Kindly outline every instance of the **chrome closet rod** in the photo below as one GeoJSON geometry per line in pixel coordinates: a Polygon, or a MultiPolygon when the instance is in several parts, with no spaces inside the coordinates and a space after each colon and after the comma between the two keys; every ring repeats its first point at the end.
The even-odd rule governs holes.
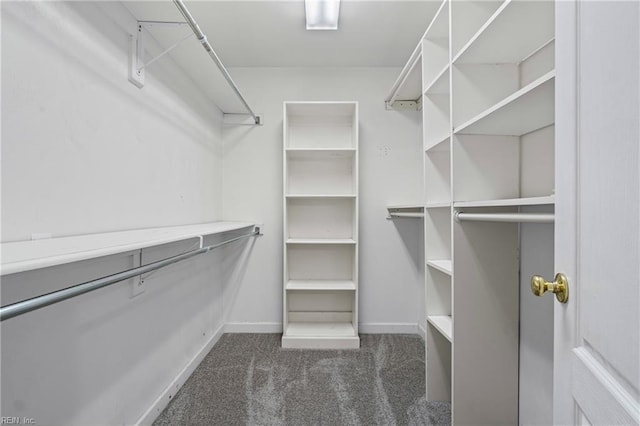
{"type": "Polygon", "coordinates": [[[230,239],[220,243],[196,249],[168,258],[145,265],[66,288],[46,294],[4,306],[0,308],[0,321],[15,317],[74,297],[92,291],[111,285],[136,276],[153,271],[207,252],[219,247],[244,238],[260,235],[260,228],[256,228],[254,232],[230,239]]]}
{"type": "Polygon", "coordinates": [[[474,213],[456,212],[455,217],[457,221],[473,221],[496,222],[509,222],[532,223],[554,223],[554,213],[474,213]]]}
{"type": "Polygon", "coordinates": [[[254,112],[248,104],[241,93],[225,67],[213,49],[206,36],[202,31],[195,20],[186,7],[182,0],[172,0],[181,13],[191,28],[193,32],[204,48],[215,63],[240,100],[253,118],[256,124],[261,124],[260,119],[254,112]]]}

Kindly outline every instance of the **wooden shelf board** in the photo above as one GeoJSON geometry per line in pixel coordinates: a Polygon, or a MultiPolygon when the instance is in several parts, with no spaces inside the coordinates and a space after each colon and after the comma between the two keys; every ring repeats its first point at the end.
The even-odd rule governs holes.
{"type": "Polygon", "coordinates": [[[289,322],[284,334],[287,337],[303,337],[307,338],[318,337],[357,337],[357,334],[351,322],[289,322]]]}
{"type": "Polygon", "coordinates": [[[449,133],[435,140],[435,142],[429,144],[425,149],[425,153],[434,152],[438,152],[447,151],[450,149],[449,145],[450,137],[450,133],[449,133]]]}
{"type": "Polygon", "coordinates": [[[506,199],[483,200],[475,201],[462,201],[454,202],[454,207],[484,207],[517,206],[551,205],[555,204],[555,198],[553,194],[549,196],[533,197],[506,199]]]}
{"type": "Polygon", "coordinates": [[[456,128],[453,132],[460,134],[498,135],[519,136],[550,125],[554,123],[555,117],[554,113],[555,71],[551,71],[546,74],[456,128]]]}
{"type": "Polygon", "coordinates": [[[421,53],[414,60],[404,78],[397,92],[396,100],[410,100],[415,101],[421,97],[422,81],[422,68],[421,53]]]}
{"type": "Polygon", "coordinates": [[[351,291],[356,290],[356,286],[354,282],[350,280],[289,280],[285,285],[286,290],[316,290],[321,291],[325,290],[338,291],[351,291]]]}
{"type": "Polygon", "coordinates": [[[444,77],[448,77],[449,65],[448,63],[433,79],[433,80],[426,85],[426,89],[424,91],[424,95],[437,94],[450,94],[449,85],[449,79],[444,77]]]}
{"type": "Polygon", "coordinates": [[[355,245],[356,241],[352,239],[331,239],[309,238],[291,238],[286,240],[286,244],[298,244],[321,245],[355,245]]]}
{"type": "Polygon", "coordinates": [[[168,227],[154,228],[53,238],[29,241],[10,242],[1,244],[2,262],[0,275],[5,275],[64,264],[106,256],[194,238],[252,227],[255,224],[242,222],[214,222],[210,223],[168,227]]]}
{"type": "Polygon", "coordinates": [[[451,276],[452,274],[452,261],[450,260],[427,260],[426,262],[427,266],[431,267],[439,271],[451,276]]]}
{"type": "Polygon", "coordinates": [[[422,210],[424,205],[420,204],[406,204],[404,205],[391,205],[387,206],[388,211],[392,209],[397,210],[410,210],[408,209],[417,210],[422,210]]]}
{"type": "Polygon", "coordinates": [[[288,194],[284,196],[289,199],[300,198],[323,198],[327,199],[336,198],[356,198],[356,194],[288,194]]]}
{"type": "Polygon", "coordinates": [[[452,316],[428,316],[427,321],[437,330],[450,342],[452,342],[453,332],[452,316]]]}

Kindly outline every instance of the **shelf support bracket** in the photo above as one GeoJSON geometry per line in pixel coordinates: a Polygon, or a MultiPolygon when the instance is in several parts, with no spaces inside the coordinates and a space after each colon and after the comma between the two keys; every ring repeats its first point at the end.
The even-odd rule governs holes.
{"type": "Polygon", "coordinates": [[[179,28],[189,24],[185,22],[143,21],[137,21],[137,32],[135,36],[130,35],[130,47],[129,52],[130,56],[129,67],[129,81],[141,89],[144,85],[145,68],[146,68],[173,50],[186,40],[195,35],[191,32],[187,35],[171,46],[144,64],[144,47],[143,28],[153,26],[174,27],[179,28]]]}
{"type": "Polygon", "coordinates": [[[418,100],[405,100],[385,101],[385,109],[388,110],[404,111],[405,110],[420,111],[422,108],[422,101],[420,97],[418,100]]]}

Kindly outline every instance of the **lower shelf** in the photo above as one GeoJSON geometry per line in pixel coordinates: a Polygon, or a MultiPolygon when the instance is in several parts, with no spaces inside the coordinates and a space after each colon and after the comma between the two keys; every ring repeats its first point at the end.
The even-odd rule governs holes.
{"type": "Polygon", "coordinates": [[[437,330],[450,342],[452,341],[452,316],[428,316],[427,321],[437,330]]]}
{"type": "Polygon", "coordinates": [[[311,349],[355,349],[359,348],[359,337],[351,322],[290,322],[285,331],[282,338],[282,348],[311,349]]]}

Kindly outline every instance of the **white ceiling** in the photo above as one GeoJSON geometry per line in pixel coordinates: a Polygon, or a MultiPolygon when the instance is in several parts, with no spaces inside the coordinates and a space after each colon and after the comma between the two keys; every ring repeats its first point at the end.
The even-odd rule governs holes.
{"type": "MultiPolygon", "coordinates": [[[[339,31],[309,31],[305,30],[304,0],[220,1],[205,1],[185,0],[186,5],[226,67],[402,67],[415,47],[441,2],[437,0],[342,0],[340,10],[339,31]]],[[[173,3],[168,1],[123,2],[138,20],[179,21],[183,20],[173,3]]],[[[174,40],[180,38],[173,34],[174,40]]]]}

